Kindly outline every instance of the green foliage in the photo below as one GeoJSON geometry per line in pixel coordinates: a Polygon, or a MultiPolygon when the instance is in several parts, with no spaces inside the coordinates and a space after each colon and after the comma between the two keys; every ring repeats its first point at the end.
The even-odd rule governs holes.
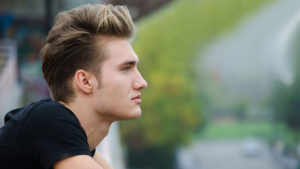
{"type": "Polygon", "coordinates": [[[291,38],[291,41],[290,48],[288,48],[290,56],[288,58],[292,60],[291,65],[292,63],[291,67],[294,68],[293,73],[293,80],[292,84],[287,85],[282,83],[283,82],[277,82],[276,85],[272,99],[272,107],[274,108],[275,116],[277,121],[283,122],[292,130],[300,132],[300,112],[299,114],[300,106],[300,70],[299,66],[300,60],[299,53],[300,55],[300,50],[298,46],[300,41],[300,29],[295,32],[291,38]]]}
{"type": "Polygon", "coordinates": [[[176,167],[175,149],[167,149],[164,147],[148,147],[142,151],[136,152],[129,152],[128,156],[130,157],[128,161],[130,164],[134,164],[129,168],[142,168],[141,166],[145,166],[144,168],[163,169],[172,169],[176,167]]]}
{"type": "Polygon", "coordinates": [[[198,136],[202,139],[214,140],[215,139],[240,139],[251,136],[254,137],[258,137],[264,139],[268,139],[272,136],[274,125],[270,122],[240,122],[222,123],[214,122],[216,123],[212,123],[205,127],[204,131],[198,136]]]}
{"type": "Polygon", "coordinates": [[[197,83],[193,62],[197,59],[197,53],[211,40],[234,27],[244,16],[268,0],[192,0],[186,1],[182,0],[178,0],[163,8],[154,14],[140,21],[137,26],[138,30],[133,46],[140,59],[140,69],[145,78],[148,82],[149,86],[143,93],[143,101],[142,105],[143,113],[143,117],[137,120],[128,122],[123,122],[121,128],[121,133],[126,143],[133,148],[137,148],[153,146],[158,146],[173,147],[188,142],[190,134],[198,128],[203,120],[202,102],[199,96],[199,87],[197,83]]]}
{"type": "Polygon", "coordinates": [[[292,83],[287,84],[280,81],[275,82],[276,85],[274,89],[273,96],[271,99],[271,106],[274,112],[274,116],[277,123],[281,124],[281,126],[277,126],[277,132],[273,136],[272,141],[281,140],[285,145],[285,151],[293,154],[297,154],[296,150],[300,140],[300,112],[299,114],[300,106],[300,67],[299,69],[300,57],[299,58],[300,50],[299,46],[300,38],[300,30],[299,28],[291,35],[287,50],[289,55],[285,55],[291,60],[290,65],[293,70],[293,79],[292,83]]]}
{"type": "Polygon", "coordinates": [[[290,86],[286,86],[278,82],[278,83],[275,90],[274,91],[274,95],[272,101],[272,106],[274,109],[275,117],[278,122],[284,122],[290,129],[300,131],[300,112],[299,114],[300,106],[300,79],[295,79],[295,82],[290,86]]]}

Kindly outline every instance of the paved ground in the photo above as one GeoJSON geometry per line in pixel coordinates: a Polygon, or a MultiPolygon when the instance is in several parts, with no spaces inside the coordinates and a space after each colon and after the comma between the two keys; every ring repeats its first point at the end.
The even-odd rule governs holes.
{"type": "Polygon", "coordinates": [[[259,153],[256,154],[256,156],[248,156],[243,153],[243,149],[245,148],[245,142],[242,140],[225,140],[221,141],[220,140],[216,141],[200,141],[187,148],[181,149],[178,153],[179,169],[280,169],[278,165],[272,156],[268,148],[265,144],[261,142],[257,142],[257,146],[259,147],[259,153]]]}

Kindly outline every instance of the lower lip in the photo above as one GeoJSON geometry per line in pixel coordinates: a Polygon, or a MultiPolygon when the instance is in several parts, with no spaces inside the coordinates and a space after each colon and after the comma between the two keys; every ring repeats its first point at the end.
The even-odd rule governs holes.
{"type": "Polygon", "coordinates": [[[142,100],[141,102],[141,99],[133,99],[133,102],[134,100],[137,104],[141,104],[142,100]]]}

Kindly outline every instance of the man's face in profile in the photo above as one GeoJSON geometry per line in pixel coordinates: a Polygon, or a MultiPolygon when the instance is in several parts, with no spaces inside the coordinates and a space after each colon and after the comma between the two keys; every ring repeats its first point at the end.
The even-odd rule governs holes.
{"type": "Polygon", "coordinates": [[[110,37],[104,37],[107,38],[104,43],[104,52],[107,58],[102,64],[101,71],[101,83],[99,88],[95,89],[95,100],[97,104],[97,110],[103,114],[108,116],[116,120],[126,120],[133,119],[137,118],[141,116],[141,110],[140,105],[142,101],[141,98],[141,90],[147,87],[147,83],[142,76],[138,70],[137,65],[139,61],[138,58],[127,39],[116,38],[110,37]]]}

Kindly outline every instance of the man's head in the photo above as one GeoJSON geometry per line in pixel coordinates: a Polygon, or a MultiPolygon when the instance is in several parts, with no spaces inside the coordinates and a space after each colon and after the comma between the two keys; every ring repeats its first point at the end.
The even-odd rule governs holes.
{"type": "Polygon", "coordinates": [[[87,5],[60,13],[56,18],[54,25],[50,31],[46,41],[46,43],[41,52],[42,56],[42,71],[49,88],[51,96],[57,101],[70,102],[75,95],[74,90],[71,83],[77,70],[81,69],[93,73],[100,81],[100,69],[103,62],[107,58],[104,51],[102,43],[105,43],[106,39],[110,37],[114,37],[124,39],[128,39],[134,34],[134,26],[127,8],[123,6],[99,5],[87,5]]]}

